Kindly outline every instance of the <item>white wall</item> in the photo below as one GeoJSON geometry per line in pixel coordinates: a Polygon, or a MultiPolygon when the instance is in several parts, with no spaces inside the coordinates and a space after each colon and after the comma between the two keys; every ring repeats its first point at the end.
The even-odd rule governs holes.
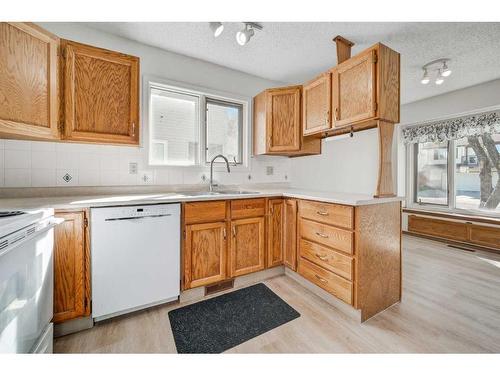
{"type": "MultiPolygon", "coordinates": [[[[415,102],[403,105],[401,108],[401,125],[407,125],[439,118],[457,115],[468,112],[476,111],[500,105],[500,79],[454,91],[415,102]]],[[[406,156],[405,147],[400,140],[399,134],[396,139],[398,143],[397,148],[398,170],[397,174],[398,186],[398,195],[405,195],[406,161],[405,163],[406,156]]]]}
{"type": "MultiPolygon", "coordinates": [[[[139,176],[146,175],[152,177],[149,183],[160,184],[187,184],[204,183],[200,177],[207,174],[207,168],[195,169],[163,167],[159,168],[148,168],[146,161],[146,150],[142,147],[112,146],[0,140],[0,187],[80,186],[133,185],[143,183],[139,176]],[[140,174],[132,175],[128,173],[129,162],[138,162],[140,174]],[[69,182],[65,182],[62,178],[67,173],[73,177],[69,182]]],[[[217,65],[162,50],[81,26],[77,23],[40,23],[41,26],[60,37],[137,56],[141,59],[141,76],[148,75],[248,97],[252,97],[265,88],[282,85],[281,83],[266,80],[217,65]]],[[[226,172],[216,172],[214,177],[222,183],[231,184],[254,182],[284,182],[290,171],[290,162],[288,158],[276,157],[255,157],[250,160],[250,169],[246,171],[233,171],[228,176],[226,172]],[[268,177],[265,172],[266,166],[274,166],[274,174],[268,177]]],[[[148,125],[143,122],[142,127],[148,125]]]]}

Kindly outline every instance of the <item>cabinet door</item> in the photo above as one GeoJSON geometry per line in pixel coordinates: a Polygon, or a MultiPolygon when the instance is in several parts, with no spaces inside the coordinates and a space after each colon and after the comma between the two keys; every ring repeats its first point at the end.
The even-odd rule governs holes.
{"type": "Polygon", "coordinates": [[[90,273],[89,261],[87,250],[87,242],[85,237],[84,216],[84,212],[73,212],[69,213],[56,213],[56,217],[63,218],[64,222],[55,227],[54,264],[54,316],[53,321],[56,323],[79,317],[90,315],[90,307],[89,300],[90,292],[89,287],[90,273]]]}
{"type": "Polygon", "coordinates": [[[69,41],[63,41],[65,61],[64,73],[65,97],[65,138],[69,140],[86,142],[128,144],[139,144],[139,58],[69,41]]]}
{"type": "Polygon", "coordinates": [[[284,206],[283,199],[271,199],[269,202],[269,210],[268,233],[268,243],[267,266],[271,267],[279,265],[283,263],[283,216],[284,206]]]}
{"type": "Polygon", "coordinates": [[[303,87],[303,103],[302,107],[303,111],[303,135],[308,135],[317,133],[329,129],[331,126],[330,116],[331,96],[331,74],[327,73],[322,75],[318,78],[303,87]]]}
{"type": "Polygon", "coordinates": [[[284,221],[283,230],[284,264],[289,268],[296,271],[297,253],[297,201],[292,199],[286,199],[284,202],[284,221]]]}
{"type": "Polygon", "coordinates": [[[186,234],[184,249],[184,277],[186,289],[206,285],[224,280],[226,277],[226,222],[218,222],[216,223],[195,224],[186,226],[186,234]]]}
{"type": "Polygon", "coordinates": [[[340,127],[368,119],[376,116],[376,53],[373,49],[350,59],[339,65],[332,72],[332,92],[334,115],[334,127],[340,127]]]}
{"type": "Polygon", "coordinates": [[[232,235],[229,264],[230,266],[230,276],[235,277],[262,270],[265,268],[265,242],[264,238],[265,228],[265,217],[256,217],[236,220],[231,222],[231,229],[232,235]]]}
{"type": "Polygon", "coordinates": [[[286,88],[269,90],[267,95],[266,118],[268,150],[270,152],[279,152],[296,151],[300,150],[301,133],[300,112],[300,100],[301,94],[299,86],[292,88],[286,88]]]}
{"type": "Polygon", "coordinates": [[[0,23],[0,136],[10,138],[49,139],[55,139],[59,138],[58,129],[58,95],[57,80],[59,39],[53,35],[33,24],[25,23],[0,23]]]}

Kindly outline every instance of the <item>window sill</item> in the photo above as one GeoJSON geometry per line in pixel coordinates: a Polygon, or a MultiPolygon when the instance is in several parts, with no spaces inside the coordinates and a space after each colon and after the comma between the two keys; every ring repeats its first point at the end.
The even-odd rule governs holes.
{"type": "Polygon", "coordinates": [[[432,208],[427,207],[423,208],[422,207],[411,207],[403,208],[403,212],[406,213],[420,214],[430,216],[461,220],[499,225],[500,225],[500,216],[496,215],[479,215],[476,213],[466,212],[468,213],[460,212],[453,212],[449,210],[440,209],[432,207],[432,208]]]}

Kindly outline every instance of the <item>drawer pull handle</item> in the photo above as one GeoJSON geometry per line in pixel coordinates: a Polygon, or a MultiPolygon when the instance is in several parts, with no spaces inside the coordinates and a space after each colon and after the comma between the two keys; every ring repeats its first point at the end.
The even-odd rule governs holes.
{"type": "Polygon", "coordinates": [[[225,241],[227,237],[226,231],[226,228],[223,228],[223,237],[225,241]]]}
{"type": "Polygon", "coordinates": [[[315,256],[320,259],[320,260],[325,261],[328,259],[328,256],[321,256],[321,255],[316,253],[315,256]]]}
{"type": "Polygon", "coordinates": [[[329,214],[328,212],[324,211],[317,211],[317,214],[323,216],[328,216],[329,214]]]}
{"type": "Polygon", "coordinates": [[[316,274],[315,273],[315,277],[320,281],[323,283],[327,283],[329,282],[325,279],[316,274]]]}
{"type": "Polygon", "coordinates": [[[316,235],[323,238],[329,238],[329,236],[319,232],[316,232],[316,235]]]}

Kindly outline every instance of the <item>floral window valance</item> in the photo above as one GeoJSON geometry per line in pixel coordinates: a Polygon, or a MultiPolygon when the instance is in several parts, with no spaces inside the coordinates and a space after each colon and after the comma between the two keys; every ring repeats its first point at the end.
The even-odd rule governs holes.
{"type": "Polygon", "coordinates": [[[402,139],[405,144],[412,143],[416,143],[433,142],[437,143],[469,136],[476,136],[484,134],[500,134],[500,111],[483,113],[427,123],[420,125],[415,125],[402,129],[402,139]]]}

